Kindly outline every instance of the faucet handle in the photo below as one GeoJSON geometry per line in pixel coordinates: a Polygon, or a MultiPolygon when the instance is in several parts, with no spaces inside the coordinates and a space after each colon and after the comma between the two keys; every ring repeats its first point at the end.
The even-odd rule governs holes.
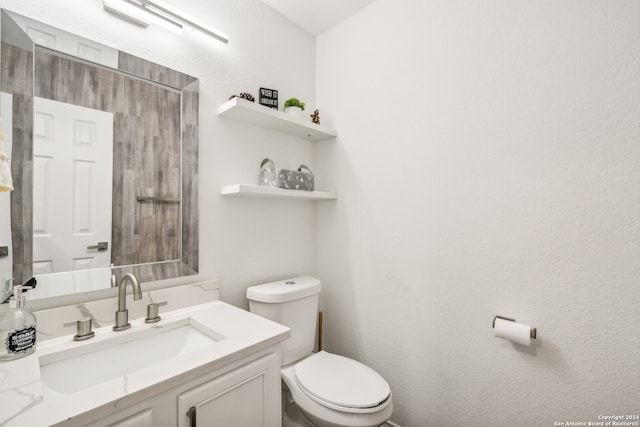
{"type": "Polygon", "coordinates": [[[164,302],[155,303],[151,303],[147,305],[147,316],[145,319],[145,323],[153,323],[157,322],[161,320],[161,318],[158,313],[159,313],[159,307],[161,306],[165,306],[168,304],[165,300],[164,302]]]}
{"type": "Polygon", "coordinates": [[[86,317],[74,321],[64,322],[62,326],[67,327],[77,325],[77,332],[73,339],[76,341],[80,341],[88,339],[93,337],[96,333],[92,329],[92,317],[86,317]]]}

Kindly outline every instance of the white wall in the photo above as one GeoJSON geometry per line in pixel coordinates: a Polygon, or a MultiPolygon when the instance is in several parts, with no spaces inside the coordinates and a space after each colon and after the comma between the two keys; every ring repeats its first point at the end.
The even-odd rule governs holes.
{"type": "Polygon", "coordinates": [[[312,143],[216,117],[216,108],[232,95],[250,91],[258,100],[258,87],[278,88],[281,106],[286,98],[294,96],[306,101],[311,108],[314,104],[315,84],[315,42],[313,38],[276,13],[260,0],[218,0],[214,1],[182,0],[174,5],[183,11],[230,35],[230,43],[226,45],[188,29],[182,37],[153,26],[145,30],[124,22],[103,11],[102,0],[0,0],[0,6],[88,38],[173,68],[200,78],[200,121],[201,129],[200,152],[200,278],[221,278],[221,299],[242,306],[247,306],[244,295],[247,286],[262,282],[315,271],[315,207],[310,203],[280,202],[252,199],[228,199],[218,196],[222,185],[238,183],[256,183],[260,161],[267,156],[273,158],[279,167],[296,167],[301,163],[314,167],[314,149],[312,143]]]}
{"type": "Polygon", "coordinates": [[[325,343],[327,349],[356,357],[378,370],[391,383],[395,405],[394,420],[406,426],[551,426],[556,421],[597,421],[598,415],[637,414],[640,408],[640,309],[640,1],[505,0],[486,2],[465,1],[381,0],[317,38],[316,94],[324,122],[338,129],[337,141],[317,145],[318,186],[338,190],[337,204],[318,204],[317,269],[324,285],[322,303],[326,318],[325,343]],[[498,313],[538,327],[539,340],[530,348],[516,346],[492,336],[491,321],[498,313]]]}

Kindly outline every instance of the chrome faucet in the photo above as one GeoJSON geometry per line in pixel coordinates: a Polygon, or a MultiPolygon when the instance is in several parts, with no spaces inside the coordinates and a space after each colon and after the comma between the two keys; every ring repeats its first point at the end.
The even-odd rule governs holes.
{"type": "MultiPolygon", "coordinates": [[[[118,288],[118,309],[115,314],[115,324],[113,327],[113,331],[120,331],[128,329],[131,326],[128,320],[128,311],[126,308],[126,283],[131,283],[133,291],[133,300],[140,300],[142,296],[141,288],[137,279],[133,274],[127,273],[121,277],[119,284],[116,278],[115,283],[118,288]]],[[[112,276],[112,284],[114,281],[115,276],[112,276]]]]}

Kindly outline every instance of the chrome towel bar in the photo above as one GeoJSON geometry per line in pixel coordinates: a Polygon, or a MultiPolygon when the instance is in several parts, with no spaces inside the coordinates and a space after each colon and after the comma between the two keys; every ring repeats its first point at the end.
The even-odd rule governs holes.
{"type": "Polygon", "coordinates": [[[138,202],[151,202],[160,203],[179,204],[180,200],[175,199],[171,199],[159,197],[147,196],[137,196],[137,198],[136,198],[138,202]]]}

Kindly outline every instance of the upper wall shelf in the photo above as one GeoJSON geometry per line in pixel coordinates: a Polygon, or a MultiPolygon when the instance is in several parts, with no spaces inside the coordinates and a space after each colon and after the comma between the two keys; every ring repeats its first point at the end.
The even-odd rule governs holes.
{"type": "Polygon", "coordinates": [[[226,117],[244,121],[252,124],[261,126],[314,141],[320,141],[338,136],[337,132],[325,126],[312,123],[313,122],[292,117],[285,113],[236,97],[218,107],[218,115],[222,117],[226,117]]]}

